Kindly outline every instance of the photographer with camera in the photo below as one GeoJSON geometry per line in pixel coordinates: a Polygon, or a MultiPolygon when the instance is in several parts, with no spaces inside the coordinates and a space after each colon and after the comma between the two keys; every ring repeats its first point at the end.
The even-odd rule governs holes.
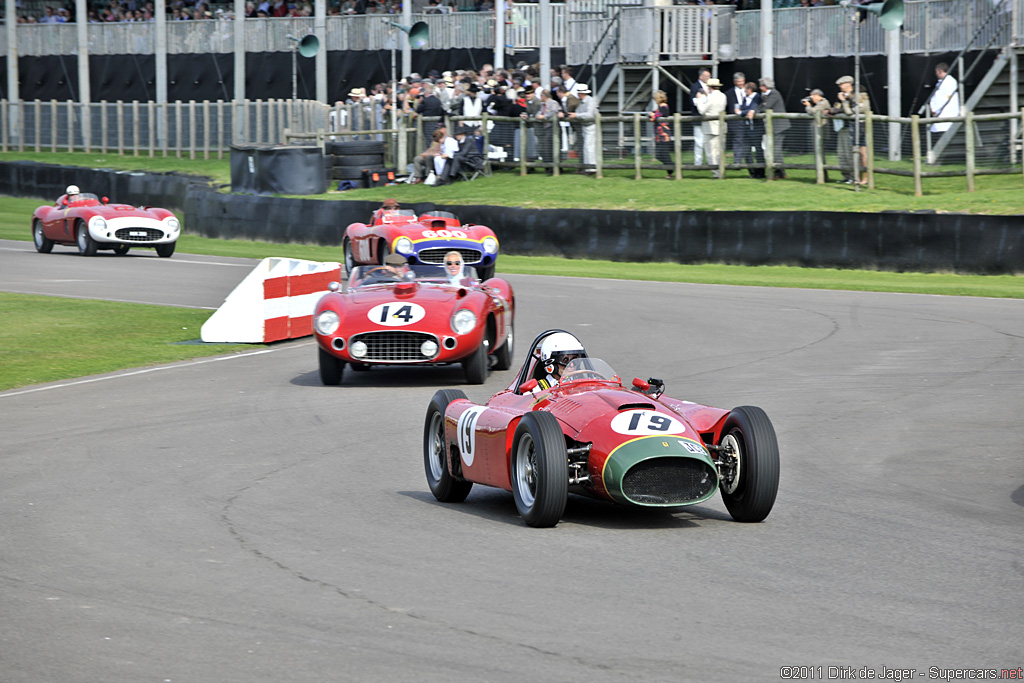
{"type": "MultiPolygon", "coordinates": [[[[824,137],[826,122],[826,117],[829,117],[831,112],[831,105],[824,96],[823,90],[818,89],[812,89],[808,97],[801,100],[807,114],[814,116],[816,112],[821,112],[821,122],[819,125],[819,131],[822,137],[822,146],[816,151],[820,156],[820,160],[823,166],[825,162],[824,155],[824,137]]],[[[828,174],[826,170],[824,173],[824,181],[828,183],[828,174]]]]}

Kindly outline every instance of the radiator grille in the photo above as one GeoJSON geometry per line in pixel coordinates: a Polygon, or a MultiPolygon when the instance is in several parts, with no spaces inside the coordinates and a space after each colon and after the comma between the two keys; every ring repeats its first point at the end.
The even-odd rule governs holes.
{"type": "Polygon", "coordinates": [[[657,505],[685,504],[699,500],[709,494],[716,485],[716,476],[707,464],[695,459],[675,457],[673,458],[657,458],[641,462],[629,470],[623,478],[622,487],[623,492],[629,499],[638,504],[657,505]]]}
{"type": "Polygon", "coordinates": [[[361,341],[367,345],[367,355],[359,360],[363,362],[392,362],[396,363],[429,361],[433,356],[424,356],[420,348],[423,342],[430,340],[437,344],[439,339],[434,335],[419,332],[397,331],[379,331],[366,333],[354,336],[349,342],[350,351],[354,342],[361,341]]]}
{"type": "Polygon", "coordinates": [[[145,227],[131,227],[127,228],[121,228],[115,231],[115,237],[119,240],[127,242],[145,242],[158,240],[164,238],[164,232],[158,229],[145,227]]]}
{"type": "Polygon", "coordinates": [[[422,250],[417,254],[421,262],[429,264],[444,264],[445,256],[449,251],[456,251],[460,253],[464,264],[471,265],[478,263],[481,259],[482,255],[480,250],[470,249],[431,248],[422,250]]]}

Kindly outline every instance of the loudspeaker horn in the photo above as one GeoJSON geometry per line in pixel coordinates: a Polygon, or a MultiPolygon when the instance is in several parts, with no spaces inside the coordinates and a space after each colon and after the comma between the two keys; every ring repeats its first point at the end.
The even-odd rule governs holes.
{"type": "Polygon", "coordinates": [[[319,40],[314,34],[307,34],[300,39],[290,35],[285,36],[289,39],[297,43],[297,48],[300,55],[307,58],[314,57],[318,51],[319,47],[319,40]]]}
{"type": "Polygon", "coordinates": [[[862,10],[879,15],[879,21],[883,29],[888,30],[894,30],[900,28],[904,22],[905,14],[904,0],[886,0],[883,2],[857,6],[856,10],[862,10]]]}
{"type": "Polygon", "coordinates": [[[429,37],[429,27],[427,23],[423,21],[419,21],[410,26],[408,26],[389,21],[388,24],[397,28],[407,33],[410,46],[416,48],[422,48],[427,44],[429,37]]]}

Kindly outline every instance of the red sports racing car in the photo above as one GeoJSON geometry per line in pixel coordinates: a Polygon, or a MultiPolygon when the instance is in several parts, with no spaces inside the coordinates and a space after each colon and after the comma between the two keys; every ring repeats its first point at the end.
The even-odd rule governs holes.
{"type": "Polygon", "coordinates": [[[481,385],[486,379],[490,356],[495,357],[495,369],[506,370],[511,367],[514,339],[514,296],[510,284],[500,278],[478,281],[472,268],[464,267],[453,276],[443,266],[418,264],[400,266],[356,266],[351,273],[346,290],[340,292],[336,283],[319,301],[314,311],[313,326],[318,345],[320,377],[325,385],[340,385],[346,363],[354,370],[361,371],[375,365],[441,365],[462,362],[467,382],[481,385]]]}
{"type": "Polygon", "coordinates": [[[124,204],[110,204],[106,197],[100,198],[93,194],[78,192],[78,187],[70,186],[67,193],[58,198],[54,204],[39,207],[33,213],[32,232],[36,250],[42,253],[50,253],[55,244],[76,246],[83,256],[92,256],[98,250],[112,250],[119,255],[124,255],[133,247],[154,248],[160,257],[169,257],[174,253],[177,240],[180,234],[180,222],[170,210],[150,207],[136,207],[124,204]]]}
{"type": "Polygon", "coordinates": [[[374,213],[369,224],[353,223],[346,228],[343,244],[346,269],[349,273],[357,265],[383,264],[388,253],[398,253],[406,257],[410,264],[442,264],[450,251],[458,251],[465,263],[477,269],[482,280],[489,280],[494,274],[499,245],[494,233],[489,227],[478,225],[463,225],[454,214],[444,211],[432,211],[417,217],[413,211],[405,209],[380,209],[374,213]]]}
{"type": "Polygon", "coordinates": [[[535,339],[525,363],[507,388],[491,397],[484,405],[474,404],[460,390],[438,390],[429,404],[424,425],[424,462],[427,481],[434,496],[442,502],[463,502],[475,483],[511,490],[519,513],[527,524],[537,527],[553,526],[562,518],[569,491],[632,506],[673,507],[702,503],[719,491],[732,518],[742,522],[759,522],[769,514],[775,501],[779,478],[779,451],[774,427],[762,409],[748,406],[725,410],[663,396],[664,382],[636,379],[627,388],[606,362],[588,356],[576,338],[562,330],[548,330],[535,339]]]}

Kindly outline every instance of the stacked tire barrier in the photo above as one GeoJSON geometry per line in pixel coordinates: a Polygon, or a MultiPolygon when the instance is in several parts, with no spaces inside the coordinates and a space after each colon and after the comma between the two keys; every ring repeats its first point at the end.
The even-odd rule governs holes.
{"type": "Polygon", "coordinates": [[[376,173],[380,177],[386,177],[384,142],[379,141],[360,141],[333,142],[329,141],[325,143],[324,156],[328,187],[332,189],[337,188],[340,183],[347,181],[357,188],[364,188],[368,186],[367,175],[376,173]]]}
{"type": "MultiPolygon", "coordinates": [[[[442,206],[429,203],[402,205],[419,213],[435,208],[455,212],[464,222],[488,225],[497,233],[503,254],[538,255],[629,261],[659,261],[850,268],[899,271],[1024,274],[1024,220],[1019,216],[895,212],[871,213],[813,211],[807,212],[604,211],[580,209],[547,210],[489,206],[442,206]]],[[[224,239],[236,238],[280,242],[312,243],[340,248],[347,224],[365,221],[380,202],[299,199],[216,193],[207,179],[171,174],[147,174],[55,166],[30,162],[1,162],[0,167],[1,195],[57,198],[71,182],[90,192],[121,202],[161,206],[175,210],[184,217],[186,233],[224,239]]],[[[30,216],[25,216],[25,238],[30,237],[30,216]]]]}

